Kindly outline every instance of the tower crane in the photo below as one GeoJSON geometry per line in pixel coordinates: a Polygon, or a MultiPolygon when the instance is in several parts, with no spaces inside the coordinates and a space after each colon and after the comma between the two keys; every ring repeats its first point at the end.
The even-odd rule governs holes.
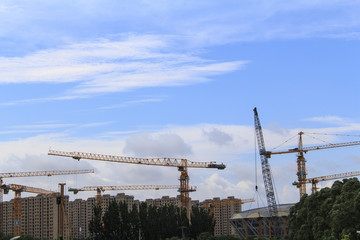
{"type": "Polygon", "coordinates": [[[262,171],[263,178],[266,194],[269,213],[270,217],[278,215],[277,214],[277,208],[274,190],[272,179],[270,166],[268,160],[269,156],[264,153],[267,153],[265,146],[265,143],[261,126],[257,110],[257,107],[252,110],[254,111],[254,115],[255,129],[257,140],[259,150],[261,159],[262,171]]]}
{"type": "Polygon", "coordinates": [[[15,192],[14,205],[14,235],[18,237],[21,233],[21,192],[26,192],[40,194],[45,194],[47,195],[52,194],[56,194],[56,192],[51,191],[39,188],[31,187],[22,185],[14,184],[1,184],[0,188],[3,189],[5,194],[6,194],[11,190],[15,192]]]}
{"type": "MultiPolygon", "coordinates": [[[[19,172],[1,173],[0,174],[0,185],[4,184],[3,183],[3,178],[25,177],[45,176],[60,175],[77,174],[94,173],[94,169],[89,169],[85,170],[58,170],[38,171],[19,172]]],[[[3,200],[2,195],[2,191],[1,193],[0,200],[1,203],[3,200]]]]}
{"type": "Polygon", "coordinates": [[[190,221],[190,202],[189,193],[196,190],[189,187],[189,177],[187,169],[190,168],[208,168],[225,169],[226,166],[223,164],[218,164],[215,162],[196,162],[190,161],[186,159],[168,158],[147,158],[129,157],[109,155],[89,153],[79,152],[68,152],[52,150],[50,149],[47,155],[53,155],[58,156],[69,157],[73,158],[77,160],[83,159],[104,161],[113,162],[135,164],[159,166],[176,167],[181,172],[180,179],[180,194],[181,198],[182,206],[186,208],[187,216],[190,221]]]}
{"type": "Polygon", "coordinates": [[[307,175],[306,168],[306,161],[303,153],[307,153],[309,151],[317,150],[334,148],[350,146],[360,145],[360,141],[355,141],[342,143],[330,144],[321,145],[317,146],[303,147],[303,142],[302,137],[304,133],[302,131],[298,133],[299,137],[299,139],[298,148],[295,148],[284,151],[273,152],[269,151],[261,153],[264,156],[268,158],[275,154],[296,153],[297,153],[297,166],[298,170],[297,175],[298,176],[297,187],[300,191],[300,199],[305,193],[306,195],[306,185],[307,181],[306,176],[307,175]]]}
{"type": "Polygon", "coordinates": [[[4,173],[0,173],[0,178],[1,180],[4,178],[23,177],[27,177],[42,176],[64,175],[73,174],[77,174],[94,173],[94,169],[86,169],[84,170],[56,170],[36,171],[20,172],[4,173]]]}
{"type": "MultiPolygon", "coordinates": [[[[39,171],[17,172],[4,173],[0,173],[0,188],[1,192],[0,201],[0,207],[2,207],[3,198],[2,191],[6,194],[11,190],[15,190],[14,207],[14,216],[15,221],[18,221],[19,225],[14,227],[14,232],[21,233],[20,225],[21,213],[21,191],[26,192],[34,191],[30,193],[48,194],[47,190],[42,190],[38,188],[27,187],[25,186],[13,184],[7,185],[3,185],[3,178],[26,177],[45,176],[62,175],[77,174],[94,173],[94,169],[87,169],[83,170],[57,170],[39,171]]],[[[2,215],[2,208],[0,210],[2,215]]]]}
{"type": "MultiPolygon", "coordinates": [[[[102,198],[101,196],[101,192],[107,191],[118,190],[150,190],[171,189],[179,189],[180,192],[180,190],[178,185],[133,185],[129,186],[86,186],[82,188],[69,188],[68,191],[70,191],[76,194],[80,191],[96,191],[97,193],[96,199],[98,207],[99,206],[101,206],[101,202],[102,198]]],[[[197,187],[191,187],[195,192],[196,188],[197,187]]]]}
{"type": "MultiPolygon", "coordinates": [[[[319,177],[307,178],[306,181],[307,183],[311,183],[312,185],[312,194],[316,193],[317,192],[317,188],[316,184],[319,182],[345,178],[358,176],[360,175],[360,171],[352,171],[354,172],[349,172],[336,174],[324,176],[319,177]]],[[[293,185],[298,185],[298,182],[294,182],[293,185]]]]}

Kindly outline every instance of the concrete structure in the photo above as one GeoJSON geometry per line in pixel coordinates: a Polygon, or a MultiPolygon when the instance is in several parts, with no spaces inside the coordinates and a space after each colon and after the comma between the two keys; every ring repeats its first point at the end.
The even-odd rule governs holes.
{"type": "Polygon", "coordinates": [[[295,204],[283,204],[277,206],[278,212],[277,216],[270,218],[268,208],[261,208],[253,209],[241,212],[235,214],[231,217],[230,221],[236,230],[236,232],[242,239],[246,239],[249,237],[257,238],[260,237],[281,237],[285,236],[289,233],[288,224],[288,217],[290,209],[295,204]]]}
{"type": "MultiPolygon", "coordinates": [[[[36,237],[42,239],[58,239],[60,211],[60,205],[57,204],[57,196],[51,195],[38,195],[34,197],[21,198],[22,213],[21,222],[21,230],[22,234],[36,237]]],[[[77,199],[73,201],[69,201],[69,196],[65,196],[64,201],[64,238],[85,238],[90,236],[88,228],[89,223],[93,217],[93,208],[97,203],[94,197],[85,200],[77,199]]],[[[215,203],[213,210],[216,222],[215,229],[215,235],[236,234],[229,221],[229,220],[234,213],[241,212],[241,204],[228,204],[230,200],[234,200],[234,197],[229,197],[220,201],[220,198],[216,198],[202,202],[196,201],[191,201],[192,206],[204,206],[209,203],[215,203]]],[[[14,234],[14,200],[2,203],[3,212],[0,229],[4,234],[14,234]]],[[[135,200],[133,196],[129,196],[122,193],[113,196],[106,194],[102,196],[102,208],[104,213],[113,199],[119,202],[125,202],[129,210],[140,205],[140,200],[135,200]]],[[[150,205],[158,206],[169,205],[181,206],[181,200],[180,196],[175,197],[163,196],[162,198],[154,199],[146,199],[144,202],[150,205]]]]}
{"type": "MultiPolygon", "coordinates": [[[[69,225],[71,226],[71,230],[70,235],[74,238],[83,238],[88,237],[90,233],[88,229],[89,223],[93,217],[93,208],[96,204],[96,198],[88,198],[87,200],[77,199],[69,203],[69,210],[68,208],[69,215],[68,220],[69,218],[69,225]]],[[[126,195],[124,193],[120,193],[115,196],[112,196],[108,194],[102,196],[101,204],[103,213],[104,214],[109,205],[111,201],[115,200],[118,202],[124,202],[128,205],[128,209],[131,210],[133,206],[138,207],[141,201],[133,199],[135,197],[126,195]]]]}
{"type": "Polygon", "coordinates": [[[241,199],[237,199],[232,196],[231,196],[226,199],[222,199],[218,198],[208,199],[200,203],[201,208],[202,207],[209,208],[209,210],[213,215],[216,223],[215,226],[214,236],[225,235],[236,235],[236,232],[230,222],[230,219],[233,214],[241,212],[242,208],[242,204],[236,203],[235,202],[230,200],[239,200],[241,199]]]}
{"type": "MultiPolygon", "coordinates": [[[[56,196],[39,195],[35,197],[21,198],[21,207],[22,209],[20,227],[21,225],[21,232],[25,235],[30,235],[42,239],[57,239],[58,235],[58,227],[59,211],[58,206],[56,203],[56,196]]],[[[14,234],[14,200],[12,200],[8,202],[3,202],[2,206],[3,210],[2,219],[1,231],[6,234],[14,234]]],[[[68,205],[68,197],[65,197],[64,202],[66,208],[68,205]]]]}
{"type": "Polygon", "coordinates": [[[154,206],[158,206],[169,205],[171,204],[175,206],[181,207],[181,198],[179,194],[177,197],[162,196],[164,197],[157,199],[146,199],[145,202],[146,203],[149,205],[154,206]]]}

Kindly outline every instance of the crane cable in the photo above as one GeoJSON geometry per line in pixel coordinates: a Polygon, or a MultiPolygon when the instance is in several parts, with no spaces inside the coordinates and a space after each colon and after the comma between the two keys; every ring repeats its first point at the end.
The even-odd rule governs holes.
{"type": "Polygon", "coordinates": [[[257,176],[257,146],[256,135],[256,131],[254,131],[254,148],[255,164],[255,190],[257,193],[258,189],[257,176]]]}
{"type": "MultiPolygon", "coordinates": [[[[321,133],[314,133],[304,132],[304,134],[316,140],[329,144],[333,144],[331,143],[326,141],[319,138],[317,138],[313,136],[309,136],[310,135],[321,135],[338,136],[351,136],[360,137],[360,135],[341,134],[337,134],[321,133]]],[[[298,134],[295,135],[282,143],[279,145],[273,148],[272,150],[274,150],[284,145],[290,141],[291,140],[298,136],[298,134]]]]}
{"type": "Polygon", "coordinates": [[[310,136],[306,134],[308,136],[314,139],[322,142],[328,144],[333,144],[333,143],[325,141],[325,140],[312,136],[310,136]]]}
{"type": "MultiPolygon", "coordinates": [[[[258,192],[258,187],[257,166],[257,159],[258,155],[257,148],[258,147],[256,139],[256,129],[254,132],[254,145],[255,167],[255,190],[254,197],[252,198],[256,198],[257,207],[259,210],[260,206],[259,203],[261,200],[262,205],[265,206],[265,204],[263,200],[260,195],[259,190],[258,192]]],[[[250,206],[250,208],[252,204],[251,202],[250,206]]]]}
{"type": "Polygon", "coordinates": [[[277,146],[272,149],[273,150],[274,150],[284,145],[290,141],[291,140],[298,136],[298,134],[295,135],[284,142],[277,146]]]}
{"type": "Polygon", "coordinates": [[[306,134],[321,135],[326,135],[341,136],[353,136],[360,137],[360,135],[356,135],[346,134],[336,134],[322,133],[313,133],[305,132],[306,134]]]}

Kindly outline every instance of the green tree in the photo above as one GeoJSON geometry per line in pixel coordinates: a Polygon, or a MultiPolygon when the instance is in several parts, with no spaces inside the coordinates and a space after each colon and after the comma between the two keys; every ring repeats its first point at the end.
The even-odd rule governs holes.
{"type": "Polygon", "coordinates": [[[197,240],[215,240],[215,237],[209,232],[203,232],[199,234],[197,238],[197,240]]]}
{"type": "Polygon", "coordinates": [[[241,239],[237,237],[232,235],[224,235],[222,236],[218,236],[215,238],[213,239],[216,240],[239,240],[241,239]]]}
{"type": "Polygon", "coordinates": [[[93,219],[90,221],[89,228],[91,235],[90,239],[116,239],[136,240],[140,238],[148,240],[171,239],[182,238],[184,233],[184,239],[189,239],[192,233],[194,240],[203,232],[208,232],[211,237],[214,230],[214,221],[212,216],[206,211],[200,208],[194,208],[192,214],[193,224],[189,226],[189,222],[186,216],[186,209],[177,207],[173,205],[167,205],[159,207],[153,206],[142,203],[138,206],[132,206],[129,211],[128,206],[125,202],[118,203],[112,200],[101,219],[101,209],[95,206],[93,219]]]}
{"type": "Polygon", "coordinates": [[[325,188],[318,192],[309,196],[305,195],[301,198],[300,202],[291,208],[289,216],[289,227],[291,231],[289,238],[295,240],[306,239],[310,240],[314,239],[318,240],[341,239],[347,236],[351,240],[360,239],[355,231],[360,228],[360,181],[356,178],[346,179],[342,181],[336,181],[331,188],[325,188]]]}
{"type": "Polygon", "coordinates": [[[102,210],[100,206],[94,206],[93,209],[94,215],[93,213],[93,218],[90,220],[89,225],[90,238],[96,240],[100,240],[104,239],[102,222],[101,218],[102,212],[102,210]]]}
{"type": "Polygon", "coordinates": [[[150,228],[148,216],[148,207],[146,203],[141,203],[139,206],[139,213],[138,211],[139,219],[139,234],[141,238],[142,239],[151,239],[149,238],[150,232],[150,228]]]}
{"type": "Polygon", "coordinates": [[[104,238],[107,239],[114,239],[114,240],[123,238],[122,229],[122,222],[120,216],[119,206],[115,200],[114,200],[109,203],[109,206],[105,213],[103,217],[103,223],[104,225],[103,230],[104,238]]]}
{"type": "Polygon", "coordinates": [[[207,232],[211,234],[213,234],[214,233],[215,221],[212,215],[208,211],[198,207],[193,207],[192,210],[191,217],[191,221],[192,223],[190,227],[190,237],[192,238],[196,238],[202,233],[207,232]]]}
{"type": "Polygon", "coordinates": [[[139,212],[137,206],[134,204],[129,214],[130,229],[128,239],[131,240],[135,240],[139,239],[139,235],[140,233],[139,228],[140,230],[140,225],[139,212]]]}

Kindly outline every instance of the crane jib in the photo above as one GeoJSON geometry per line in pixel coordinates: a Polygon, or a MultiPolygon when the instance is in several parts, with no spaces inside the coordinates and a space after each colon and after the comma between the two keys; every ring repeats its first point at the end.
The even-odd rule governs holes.
{"type": "Polygon", "coordinates": [[[278,154],[292,153],[303,152],[305,153],[309,151],[326,149],[333,148],[343,147],[360,145],[360,141],[352,141],[354,142],[337,143],[333,144],[329,144],[316,146],[304,147],[300,150],[299,148],[295,148],[287,150],[287,151],[272,152],[268,151],[261,154],[263,155],[265,155],[269,158],[271,155],[278,154]]]}
{"type": "Polygon", "coordinates": [[[179,167],[202,168],[211,168],[224,169],[227,167],[223,164],[218,164],[215,162],[196,162],[190,161],[186,159],[168,158],[147,158],[131,157],[119,156],[100,154],[89,153],[79,152],[67,152],[61,151],[49,150],[48,155],[53,155],[58,156],[69,157],[73,158],[77,160],[83,159],[104,161],[113,162],[125,163],[136,164],[151,165],[160,166],[179,167]]]}

